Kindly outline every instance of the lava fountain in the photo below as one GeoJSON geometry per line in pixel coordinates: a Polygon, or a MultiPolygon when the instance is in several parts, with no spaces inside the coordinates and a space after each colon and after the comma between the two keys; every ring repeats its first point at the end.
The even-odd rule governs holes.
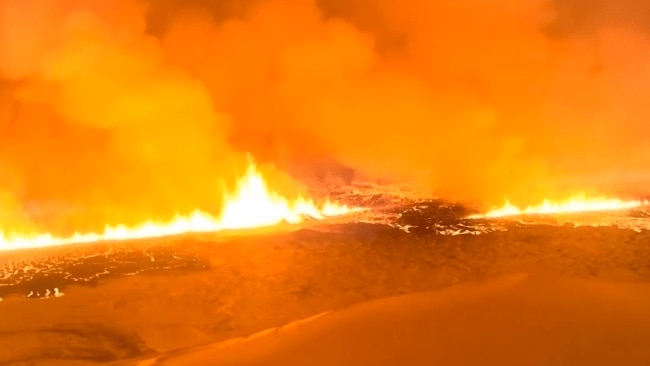
{"type": "Polygon", "coordinates": [[[77,243],[152,238],[190,233],[207,232],[214,232],[231,229],[249,229],[276,225],[282,222],[293,224],[299,223],[307,218],[318,219],[342,215],[361,210],[360,208],[353,208],[328,201],[318,205],[313,200],[300,197],[294,200],[290,200],[269,189],[266,180],[251,160],[245,175],[238,180],[236,192],[224,195],[224,203],[220,215],[216,216],[197,210],[188,215],[178,215],[170,222],[156,222],[152,220],[131,227],[124,225],[107,225],[102,233],[76,233],[68,237],[57,237],[49,233],[23,234],[6,233],[0,230],[0,251],[7,250],[44,247],[77,243]]]}
{"type": "Polygon", "coordinates": [[[496,218],[526,215],[538,215],[563,214],[589,212],[626,210],[649,205],[649,200],[625,200],[601,197],[589,197],[584,194],[579,194],[565,201],[558,201],[544,200],[542,204],[522,208],[512,204],[507,199],[503,206],[492,210],[486,213],[472,215],[468,217],[472,219],[487,218],[496,218]]]}

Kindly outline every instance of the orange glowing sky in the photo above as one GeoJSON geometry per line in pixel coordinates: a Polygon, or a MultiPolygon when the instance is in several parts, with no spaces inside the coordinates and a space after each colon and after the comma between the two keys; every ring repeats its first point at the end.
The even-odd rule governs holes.
{"type": "Polygon", "coordinates": [[[255,155],[269,184],[284,195],[304,194],[306,185],[355,179],[392,180],[416,184],[441,196],[500,204],[506,195],[514,204],[526,205],[577,192],[634,193],[650,181],[650,118],[645,87],[650,84],[650,27],[646,0],[588,2],[583,0],[525,0],[507,3],[488,0],[453,1],[341,0],[186,0],[0,0],[0,221],[4,226],[62,231],[98,229],[109,223],[135,224],[152,218],[166,220],[176,212],[213,211],[247,168],[246,152],[255,155]]]}

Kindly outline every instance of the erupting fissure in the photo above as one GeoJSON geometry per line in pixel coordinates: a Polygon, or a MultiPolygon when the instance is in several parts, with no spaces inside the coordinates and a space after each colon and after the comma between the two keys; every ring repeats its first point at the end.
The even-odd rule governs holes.
{"type": "Polygon", "coordinates": [[[213,232],[231,229],[247,229],[277,225],[282,222],[293,224],[302,222],[305,218],[322,219],[333,216],[337,216],[361,210],[360,208],[353,208],[328,201],[318,206],[313,200],[300,197],[294,200],[290,200],[270,190],[263,176],[257,169],[256,165],[251,160],[245,175],[238,180],[236,193],[225,195],[222,211],[219,217],[197,210],[188,215],[178,215],[172,221],[166,222],[148,221],[138,226],[130,227],[123,225],[112,226],[107,225],[103,233],[78,233],[68,237],[57,237],[49,233],[35,234],[22,234],[6,233],[0,230],[0,250],[6,250],[54,246],[68,244],[161,237],[196,232],[213,232]]]}
{"type": "Polygon", "coordinates": [[[627,201],[619,199],[606,198],[602,197],[594,198],[590,198],[583,194],[580,194],[568,200],[559,202],[554,202],[550,200],[545,200],[542,204],[538,205],[521,208],[512,204],[507,200],[502,208],[497,208],[484,214],[479,214],[468,216],[472,219],[485,218],[495,218],[525,215],[538,215],[561,214],[587,212],[608,211],[625,210],[650,205],[650,201],[646,200],[633,200],[627,201]]]}

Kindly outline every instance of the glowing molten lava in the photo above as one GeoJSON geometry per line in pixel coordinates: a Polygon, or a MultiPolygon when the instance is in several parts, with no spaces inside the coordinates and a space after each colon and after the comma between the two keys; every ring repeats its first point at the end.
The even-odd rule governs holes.
{"type": "Polygon", "coordinates": [[[645,201],[638,200],[626,201],[618,199],[598,198],[588,198],[584,195],[579,195],[566,201],[560,202],[553,202],[549,200],[545,200],[542,204],[535,206],[529,206],[523,209],[511,204],[507,200],[503,207],[495,209],[484,214],[473,215],[468,218],[495,218],[512,216],[527,215],[561,214],[585,212],[606,211],[610,211],[630,209],[639,207],[650,204],[647,200],[645,201]]]}
{"type": "Polygon", "coordinates": [[[220,217],[216,217],[198,210],[186,216],[177,215],[175,219],[167,223],[149,221],[134,227],[129,227],[122,225],[113,226],[107,225],[103,233],[74,234],[73,236],[62,238],[56,237],[48,233],[32,235],[8,235],[0,230],[0,250],[42,247],[78,243],[160,237],[195,232],[212,232],[230,229],[243,229],[270,226],[283,222],[298,223],[306,218],[321,219],[332,216],[341,215],[360,210],[337,204],[328,201],[318,207],[312,200],[301,198],[291,201],[269,190],[263,176],[257,170],[255,164],[250,163],[246,175],[238,181],[236,194],[226,195],[220,217]]]}

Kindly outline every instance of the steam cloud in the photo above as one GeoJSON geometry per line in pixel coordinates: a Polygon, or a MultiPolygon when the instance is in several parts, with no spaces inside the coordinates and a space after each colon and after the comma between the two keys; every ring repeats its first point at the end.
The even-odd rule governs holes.
{"type": "Polygon", "coordinates": [[[201,208],[211,212],[220,205],[221,190],[245,170],[246,152],[278,169],[268,174],[281,187],[292,185],[284,171],[300,181],[362,179],[412,182],[445,197],[499,204],[506,196],[516,203],[528,203],[578,190],[631,191],[650,181],[647,171],[650,161],[650,119],[644,87],[650,84],[650,28],[647,0],[589,2],[577,0],[495,2],[487,0],[453,1],[233,0],[219,1],[53,0],[0,0],[0,226],[7,228],[89,229],[105,223],[130,222],[201,208]],[[51,206],[56,215],[44,214],[51,206]]]}

